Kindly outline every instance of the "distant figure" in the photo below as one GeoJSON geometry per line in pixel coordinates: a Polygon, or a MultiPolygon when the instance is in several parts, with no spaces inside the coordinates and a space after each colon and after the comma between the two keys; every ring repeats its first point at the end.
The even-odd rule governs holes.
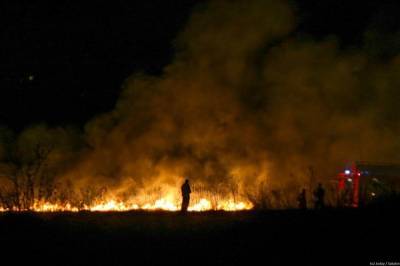
{"type": "Polygon", "coordinates": [[[181,187],[182,199],[181,211],[186,213],[189,205],[191,189],[189,184],[189,180],[187,178],[184,183],[181,187]]]}
{"type": "Polygon", "coordinates": [[[298,203],[298,207],[301,209],[307,209],[306,192],[305,188],[304,190],[303,188],[302,190],[299,194],[297,198],[298,203]]]}
{"type": "Polygon", "coordinates": [[[320,209],[324,207],[324,200],[325,192],[324,188],[323,188],[321,183],[319,183],[317,188],[314,191],[314,199],[315,209],[320,209]]]}

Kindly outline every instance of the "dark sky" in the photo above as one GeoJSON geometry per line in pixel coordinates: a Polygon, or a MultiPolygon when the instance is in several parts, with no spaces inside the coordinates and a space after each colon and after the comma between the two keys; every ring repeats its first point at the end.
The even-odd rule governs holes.
{"type": "MultiPolygon", "coordinates": [[[[95,5],[78,3],[74,1],[59,1],[36,3],[29,1],[7,1],[0,4],[0,123],[18,130],[35,123],[44,122],[53,125],[73,124],[80,126],[97,114],[113,109],[120,91],[121,83],[131,74],[138,71],[159,75],[163,67],[172,60],[174,53],[173,41],[178,32],[183,29],[195,5],[196,0],[176,1],[147,1],[117,1],[99,2],[95,5]]],[[[367,0],[363,1],[335,0],[292,1],[297,11],[299,25],[296,34],[315,38],[324,38],[331,35],[336,35],[342,48],[365,49],[365,31],[379,32],[378,36],[387,36],[399,31],[400,25],[398,18],[400,7],[398,1],[367,0]]],[[[382,56],[398,51],[385,42],[380,49],[382,56]]]]}

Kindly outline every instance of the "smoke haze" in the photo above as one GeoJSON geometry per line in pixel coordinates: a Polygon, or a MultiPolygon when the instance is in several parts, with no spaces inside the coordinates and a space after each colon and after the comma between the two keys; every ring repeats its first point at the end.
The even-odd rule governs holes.
{"type": "MultiPolygon", "coordinates": [[[[84,134],[80,134],[70,129],[53,129],[38,125],[17,136],[18,142],[50,141],[57,152],[53,153],[56,161],[57,175],[61,181],[69,180],[77,187],[104,185],[118,195],[132,194],[161,185],[167,188],[177,187],[186,176],[195,184],[210,188],[235,186],[240,193],[252,193],[262,184],[272,187],[297,189],[308,184],[310,166],[314,170],[317,179],[327,183],[345,162],[357,160],[399,162],[400,134],[398,111],[400,76],[400,58],[395,56],[384,62],[369,58],[363,50],[342,50],[334,37],[321,41],[296,35],[296,17],[294,9],[284,1],[211,1],[196,8],[185,29],[177,36],[175,44],[177,49],[175,60],[165,68],[161,77],[136,73],[125,80],[122,94],[113,111],[98,116],[87,123],[84,134]]],[[[5,153],[7,141],[3,141],[0,156],[5,153]]]]}

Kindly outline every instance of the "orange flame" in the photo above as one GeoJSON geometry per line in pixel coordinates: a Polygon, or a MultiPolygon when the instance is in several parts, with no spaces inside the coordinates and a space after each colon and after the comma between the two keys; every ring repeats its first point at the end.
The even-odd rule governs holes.
{"type": "MultiPolygon", "coordinates": [[[[176,211],[180,211],[180,206],[174,202],[165,198],[161,198],[152,203],[148,203],[141,205],[133,203],[128,203],[115,200],[112,199],[89,206],[84,206],[80,209],[69,204],[63,205],[55,203],[43,202],[36,202],[32,210],[39,212],[50,212],[65,211],[76,212],[80,210],[95,211],[120,211],[143,210],[153,210],[176,211]]],[[[248,210],[254,207],[250,202],[235,202],[231,200],[223,201],[219,202],[216,208],[212,206],[211,201],[207,199],[203,198],[196,203],[190,205],[188,209],[190,211],[196,212],[214,210],[235,211],[248,210]]]]}
{"type": "MultiPolygon", "coordinates": [[[[113,199],[102,201],[89,206],[85,205],[80,208],[73,206],[70,204],[64,204],[45,202],[35,202],[32,208],[33,211],[40,212],[77,212],[81,210],[92,211],[121,211],[144,210],[180,211],[180,205],[176,201],[171,198],[165,197],[166,198],[161,198],[152,203],[146,203],[141,205],[134,203],[124,202],[113,199]]],[[[210,200],[202,198],[196,202],[191,204],[188,209],[189,211],[196,212],[214,210],[233,211],[248,210],[253,208],[253,206],[250,202],[244,201],[223,200],[218,202],[217,206],[213,206],[210,200]]],[[[1,213],[8,210],[4,208],[0,208],[1,213]]]]}
{"type": "MultiPolygon", "coordinates": [[[[35,200],[31,207],[22,210],[27,210],[39,212],[62,212],[94,211],[98,212],[107,211],[155,210],[172,211],[179,211],[181,207],[181,199],[180,192],[177,188],[178,186],[171,186],[165,185],[159,190],[147,190],[128,198],[122,198],[117,191],[109,192],[109,194],[99,196],[99,198],[95,199],[90,203],[84,203],[78,200],[79,203],[70,199],[63,202],[57,199],[47,201],[45,200],[35,200]]],[[[213,193],[201,191],[196,191],[192,194],[188,211],[195,212],[215,210],[232,211],[248,210],[254,207],[252,203],[244,197],[242,197],[238,194],[233,195],[229,195],[222,193],[213,193]]],[[[15,207],[8,208],[0,205],[0,212],[9,211],[21,211],[15,207]]]]}

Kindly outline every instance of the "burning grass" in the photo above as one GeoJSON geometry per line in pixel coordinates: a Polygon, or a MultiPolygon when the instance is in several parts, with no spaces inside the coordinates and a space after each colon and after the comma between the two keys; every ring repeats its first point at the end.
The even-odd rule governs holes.
{"type": "MultiPolygon", "coordinates": [[[[37,193],[32,193],[33,198],[26,198],[32,194],[23,193],[16,195],[15,192],[7,195],[1,195],[0,207],[0,211],[25,211],[48,212],[55,212],[104,211],[159,210],[166,211],[180,211],[181,197],[177,190],[159,189],[147,190],[135,196],[119,195],[105,192],[105,189],[95,190],[90,190],[86,189],[78,192],[69,193],[68,197],[55,191],[48,197],[39,197],[37,193]]],[[[233,211],[248,210],[252,209],[254,205],[244,197],[236,195],[232,195],[214,194],[209,191],[202,190],[192,194],[191,201],[188,210],[193,212],[208,211],[212,210],[233,211]]]]}

